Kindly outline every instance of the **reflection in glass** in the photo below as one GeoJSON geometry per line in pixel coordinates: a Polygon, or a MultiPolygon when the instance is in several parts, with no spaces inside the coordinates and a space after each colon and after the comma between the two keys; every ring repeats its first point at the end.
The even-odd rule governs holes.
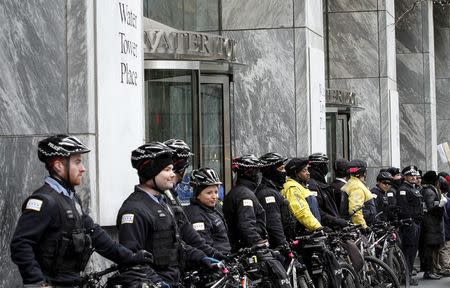
{"type": "Polygon", "coordinates": [[[224,164],[223,129],[222,121],[223,117],[223,108],[222,99],[223,89],[222,84],[202,83],[201,90],[201,120],[202,158],[201,167],[208,167],[214,169],[220,176],[224,180],[223,162],[224,164]]]}
{"type": "Polygon", "coordinates": [[[143,0],[143,6],[144,16],[151,19],[172,27],[179,30],[192,31],[219,31],[219,0],[143,0]]]}
{"type": "Polygon", "coordinates": [[[192,92],[193,72],[190,70],[145,70],[145,86],[146,108],[145,112],[146,116],[146,141],[162,141],[173,138],[182,139],[191,147],[193,143],[192,138],[192,105],[193,99],[192,92]]]}

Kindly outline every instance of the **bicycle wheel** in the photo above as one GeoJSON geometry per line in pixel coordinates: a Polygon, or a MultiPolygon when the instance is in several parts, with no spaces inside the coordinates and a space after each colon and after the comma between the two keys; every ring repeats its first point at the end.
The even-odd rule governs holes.
{"type": "Polygon", "coordinates": [[[328,274],[324,272],[320,275],[318,275],[315,279],[314,283],[316,288],[328,288],[329,286],[329,278],[328,274]]]}
{"type": "Polygon", "coordinates": [[[351,264],[345,263],[341,263],[342,277],[342,287],[345,288],[360,288],[361,284],[358,276],[351,264]]]}
{"type": "Polygon", "coordinates": [[[371,256],[365,256],[364,259],[365,260],[364,267],[362,273],[362,280],[364,287],[390,288],[401,288],[397,277],[392,269],[385,263],[379,259],[371,256]]]}
{"type": "Polygon", "coordinates": [[[387,263],[397,276],[401,286],[408,288],[410,285],[410,274],[409,276],[406,260],[404,255],[400,248],[396,245],[390,248],[389,249],[388,254],[387,263]]]}
{"type": "MultiPolygon", "coordinates": [[[[313,281],[309,275],[308,271],[306,270],[302,271],[301,271],[299,275],[297,277],[297,287],[300,288],[315,288],[313,281]]],[[[292,287],[295,287],[295,285],[292,285],[292,287]]]]}

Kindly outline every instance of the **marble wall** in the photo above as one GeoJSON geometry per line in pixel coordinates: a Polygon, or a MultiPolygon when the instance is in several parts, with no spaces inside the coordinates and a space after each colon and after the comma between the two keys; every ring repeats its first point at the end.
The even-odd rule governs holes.
{"type": "Polygon", "coordinates": [[[328,71],[326,76],[327,78],[328,88],[356,92],[359,104],[364,110],[351,110],[349,124],[350,136],[350,159],[362,159],[368,162],[369,170],[369,185],[373,185],[375,177],[380,168],[391,166],[397,162],[395,156],[400,153],[398,145],[393,145],[391,134],[397,130],[391,128],[398,127],[398,120],[394,121],[399,110],[389,104],[396,98],[397,75],[395,61],[395,31],[393,26],[394,14],[393,0],[380,1],[374,0],[357,1],[347,0],[333,0],[328,2],[326,9],[327,24],[326,31],[328,71]]]}
{"type": "MultiPolygon", "coordinates": [[[[441,5],[435,5],[434,10],[434,32],[436,79],[436,104],[437,138],[437,144],[448,142],[450,145],[450,61],[450,56],[448,52],[450,49],[450,7],[443,8],[441,5]]],[[[438,167],[439,171],[445,171],[450,174],[450,168],[448,163],[444,162],[438,157],[438,167]]]]}
{"type": "Polygon", "coordinates": [[[311,83],[323,82],[323,75],[317,75],[318,79],[312,79],[308,73],[310,65],[324,65],[323,57],[313,64],[309,54],[310,48],[323,52],[322,1],[306,0],[283,1],[279,0],[252,0],[248,1],[224,0],[222,4],[222,20],[223,34],[238,41],[237,49],[238,61],[247,64],[235,70],[234,81],[234,98],[232,102],[233,128],[233,155],[252,153],[259,155],[272,151],[288,156],[307,156],[311,151],[311,124],[310,105],[315,102],[311,98],[311,83]]]}
{"type": "MultiPolygon", "coordinates": [[[[0,17],[3,21],[0,27],[0,61],[6,69],[2,69],[0,80],[0,145],[0,165],[2,172],[0,179],[0,210],[3,216],[0,227],[0,243],[3,251],[0,255],[0,287],[20,287],[21,279],[16,267],[10,260],[9,245],[24,199],[43,184],[43,177],[47,174],[42,163],[37,158],[36,146],[39,140],[56,133],[69,133],[77,135],[81,140],[91,147],[95,144],[94,115],[88,113],[95,108],[89,107],[93,102],[89,90],[87,76],[88,63],[86,17],[90,0],[60,0],[49,2],[23,1],[1,1],[0,6],[0,17]]],[[[93,212],[93,199],[90,192],[95,182],[95,159],[93,154],[84,156],[85,165],[89,172],[84,179],[84,183],[78,190],[86,210],[93,212]]]]}
{"type": "MultiPolygon", "coordinates": [[[[434,53],[433,9],[431,1],[424,1],[400,20],[396,26],[397,67],[400,115],[400,132],[401,162],[403,166],[413,164],[417,165],[421,170],[437,169],[436,141],[437,137],[436,124],[436,105],[434,53]]],[[[395,1],[396,15],[402,15],[415,1],[395,1]]]]}

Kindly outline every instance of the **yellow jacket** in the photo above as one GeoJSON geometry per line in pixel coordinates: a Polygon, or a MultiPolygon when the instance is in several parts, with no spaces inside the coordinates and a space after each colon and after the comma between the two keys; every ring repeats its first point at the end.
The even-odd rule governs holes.
{"type": "Polygon", "coordinates": [[[314,231],[322,227],[320,223],[314,216],[310,209],[309,205],[306,198],[313,195],[311,191],[303,186],[295,180],[289,178],[284,185],[284,187],[281,192],[283,196],[287,199],[289,203],[289,207],[291,212],[295,217],[306,229],[310,231],[314,231]]]}
{"type": "Polygon", "coordinates": [[[365,203],[373,199],[373,195],[362,181],[358,177],[351,176],[350,180],[340,189],[348,194],[348,212],[350,215],[353,214],[355,210],[359,209],[352,217],[351,221],[355,224],[361,224],[363,228],[367,228],[367,225],[364,216],[362,207],[364,207],[365,203]]]}

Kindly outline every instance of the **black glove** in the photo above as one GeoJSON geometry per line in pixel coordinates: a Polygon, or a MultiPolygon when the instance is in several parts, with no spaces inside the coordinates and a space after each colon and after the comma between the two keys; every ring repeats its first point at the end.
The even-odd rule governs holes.
{"type": "Polygon", "coordinates": [[[330,233],[334,231],[330,228],[326,226],[323,226],[318,230],[317,231],[323,230],[322,231],[326,233],[330,233]]]}
{"type": "Polygon", "coordinates": [[[141,250],[137,252],[132,254],[132,256],[126,261],[122,264],[129,266],[137,265],[142,264],[152,264],[153,262],[153,257],[151,253],[145,250],[141,250]]]}
{"type": "Polygon", "coordinates": [[[367,228],[362,228],[360,229],[362,234],[367,235],[369,235],[372,231],[373,230],[369,227],[365,227],[367,228]]]}
{"type": "Polygon", "coordinates": [[[228,259],[228,256],[225,254],[220,253],[222,252],[216,251],[213,256],[215,259],[222,260],[228,259]]]}
{"type": "Polygon", "coordinates": [[[345,227],[349,226],[349,221],[346,220],[341,218],[336,218],[336,224],[341,227],[345,227]]]}
{"type": "Polygon", "coordinates": [[[210,269],[217,269],[218,267],[218,263],[220,263],[220,261],[214,258],[208,257],[204,257],[201,259],[201,263],[205,266],[210,269]]]}

